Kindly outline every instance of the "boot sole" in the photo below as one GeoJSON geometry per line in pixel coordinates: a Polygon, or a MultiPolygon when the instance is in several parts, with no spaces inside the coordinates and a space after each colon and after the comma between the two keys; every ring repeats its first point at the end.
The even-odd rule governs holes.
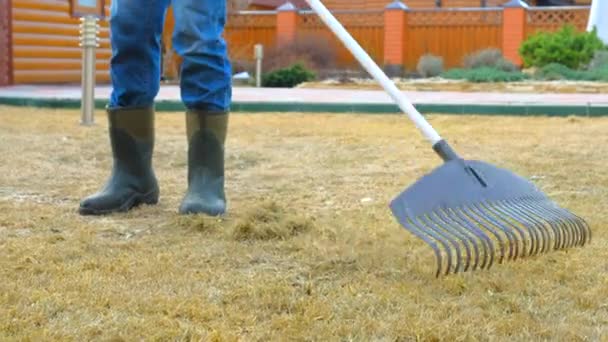
{"type": "Polygon", "coordinates": [[[92,208],[79,207],[79,214],[85,216],[98,216],[111,214],[113,213],[126,212],[143,204],[150,205],[154,205],[158,203],[159,198],[159,194],[157,190],[144,194],[135,194],[132,196],[120,206],[116,208],[100,210],[92,208]]]}

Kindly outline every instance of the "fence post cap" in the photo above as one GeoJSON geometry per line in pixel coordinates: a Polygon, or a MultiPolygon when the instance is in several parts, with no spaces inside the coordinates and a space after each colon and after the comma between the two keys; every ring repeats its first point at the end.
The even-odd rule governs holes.
{"type": "Polygon", "coordinates": [[[510,1],[502,5],[502,7],[507,8],[529,8],[529,6],[525,1],[521,0],[510,0],[510,1]]]}
{"type": "Polygon", "coordinates": [[[287,1],[282,5],[277,8],[277,11],[282,12],[291,12],[296,11],[298,10],[295,5],[294,6],[291,2],[287,1]]]}
{"type": "Polygon", "coordinates": [[[386,6],[385,9],[388,10],[402,10],[407,11],[409,8],[400,0],[396,0],[386,6]]]}

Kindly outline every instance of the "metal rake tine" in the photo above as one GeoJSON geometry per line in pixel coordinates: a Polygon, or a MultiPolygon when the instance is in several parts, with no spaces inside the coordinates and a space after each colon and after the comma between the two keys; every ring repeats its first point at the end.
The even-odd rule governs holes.
{"type": "Polygon", "coordinates": [[[451,232],[452,234],[457,235],[460,240],[464,246],[467,254],[463,269],[462,270],[466,272],[469,268],[471,264],[472,255],[476,259],[474,260],[478,260],[479,252],[475,244],[473,239],[467,234],[468,232],[465,228],[459,225],[454,222],[449,222],[444,219],[443,210],[436,210],[433,212],[434,220],[438,225],[446,227],[445,229],[451,232]],[[473,246],[473,251],[472,253],[469,244],[473,246]]]}
{"type": "Polygon", "coordinates": [[[484,225],[473,217],[464,215],[464,210],[462,209],[467,207],[465,205],[457,210],[452,210],[460,219],[463,224],[478,237],[481,239],[482,244],[484,252],[484,258],[480,267],[482,269],[491,267],[493,263],[495,253],[493,244],[485,232],[484,232],[478,227],[473,223],[484,225]],[[474,219],[474,223],[470,222],[474,219]]]}
{"type": "Polygon", "coordinates": [[[537,233],[535,229],[531,228],[526,224],[526,220],[517,213],[512,211],[502,200],[496,204],[495,209],[502,214],[505,219],[511,219],[517,221],[517,223],[527,231],[531,241],[531,245],[527,255],[531,256],[536,255],[539,245],[539,238],[537,233]]]}
{"type": "Polygon", "coordinates": [[[585,232],[583,235],[584,238],[582,243],[581,246],[583,246],[591,241],[592,236],[592,232],[590,227],[588,223],[582,218],[574,213],[562,208],[562,210],[572,217],[572,220],[578,225],[582,226],[583,231],[585,232]]]}
{"type": "Polygon", "coordinates": [[[524,204],[525,207],[532,213],[536,215],[540,218],[546,218],[548,215],[551,219],[546,220],[550,226],[554,233],[555,240],[553,245],[553,249],[556,250],[560,249],[563,243],[565,242],[562,236],[565,230],[561,224],[557,224],[556,221],[557,218],[555,214],[543,207],[542,202],[539,201],[538,203],[530,204],[524,204]]]}
{"type": "Polygon", "coordinates": [[[592,237],[592,232],[588,222],[581,217],[568,210],[562,208],[560,209],[564,211],[570,216],[571,216],[573,221],[582,227],[585,232],[584,235],[585,238],[581,246],[585,244],[590,242],[592,237]]]}
{"type": "MultiPolygon", "coordinates": [[[[494,216],[497,220],[502,221],[505,226],[510,228],[518,233],[521,239],[522,247],[521,254],[516,254],[516,258],[519,257],[521,258],[526,257],[527,244],[526,235],[519,225],[515,224],[508,219],[509,215],[505,216],[505,214],[499,211],[496,207],[497,205],[494,203],[488,203],[485,208],[494,214],[494,216]]],[[[532,246],[532,238],[530,243],[532,246]]]]}
{"type": "MultiPolygon", "coordinates": [[[[498,225],[496,223],[491,216],[485,213],[478,208],[477,205],[473,205],[465,209],[469,211],[468,215],[477,216],[479,220],[483,220],[487,222],[487,225],[484,224],[484,227],[492,233],[498,241],[500,246],[500,253],[499,264],[503,262],[505,254],[504,242],[499,232],[493,227],[498,225]]],[[[509,254],[508,258],[510,259],[513,254],[513,250],[512,243],[510,243],[509,254]]],[[[509,235],[505,233],[505,236],[507,236],[507,239],[511,239],[509,235]]]]}
{"type": "MultiPolygon", "coordinates": [[[[460,250],[460,246],[458,242],[454,240],[450,237],[448,232],[444,231],[433,222],[425,215],[419,218],[425,226],[429,229],[433,230],[437,234],[443,237],[453,246],[455,250],[456,260],[456,264],[454,268],[454,273],[457,273],[462,263],[462,254],[460,250]]],[[[449,266],[447,272],[446,270],[446,275],[449,274],[450,267],[449,266]]],[[[448,251],[451,253],[451,250],[448,251]]]]}
{"type": "Polygon", "coordinates": [[[566,222],[563,230],[566,232],[566,238],[562,248],[569,248],[573,246],[579,238],[577,237],[582,234],[578,233],[579,228],[574,221],[570,220],[570,217],[564,214],[554,203],[550,202],[545,202],[545,209],[549,212],[553,213],[562,220],[566,222]]]}
{"type": "MultiPolygon", "coordinates": [[[[494,214],[490,212],[477,203],[472,208],[472,210],[481,217],[488,221],[492,225],[497,227],[504,233],[507,238],[509,242],[509,254],[506,260],[510,260],[516,258],[519,251],[519,242],[516,235],[512,231],[508,229],[494,218],[494,214]]],[[[501,252],[502,254],[499,263],[502,263],[504,256],[504,251],[503,242],[499,234],[497,232],[496,236],[501,244],[501,252]]]]}
{"type": "MultiPolygon", "coordinates": [[[[413,234],[424,241],[426,243],[433,249],[436,259],[437,264],[436,277],[439,277],[441,272],[443,258],[439,246],[434,242],[437,241],[447,249],[442,240],[434,239],[436,240],[430,239],[423,232],[424,229],[422,227],[418,227],[415,221],[411,218],[408,220],[412,223],[406,224],[403,225],[413,234]]],[[[448,263],[452,262],[451,261],[451,257],[448,253],[448,263]]]]}
{"type": "Polygon", "coordinates": [[[462,228],[465,232],[465,233],[459,232],[464,236],[463,243],[465,246],[467,253],[467,259],[463,271],[468,271],[471,261],[471,252],[469,247],[466,241],[470,242],[473,247],[474,251],[474,256],[475,260],[474,264],[476,267],[479,257],[479,251],[477,246],[471,238],[466,235],[466,228],[460,226],[460,225],[453,221],[452,222],[448,222],[443,211],[435,211],[434,215],[441,221],[442,221],[444,225],[449,226],[457,228],[455,229],[462,228]]]}
{"type": "MultiPolygon", "coordinates": [[[[484,238],[484,233],[477,228],[470,224],[469,220],[462,216],[460,208],[456,209],[452,208],[446,212],[446,218],[450,219],[450,220],[459,224],[468,231],[476,238],[473,242],[475,246],[481,245],[483,249],[484,257],[480,267],[482,269],[486,267],[488,256],[488,251],[485,242],[484,238]]],[[[475,270],[479,264],[479,260],[476,260],[472,270],[475,270]]]]}
{"type": "Polygon", "coordinates": [[[551,239],[551,235],[548,230],[545,224],[540,220],[529,214],[529,210],[523,205],[526,201],[526,199],[522,199],[520,200],[510,200],[504,201],[511,205],[513,209],[517,211],[533,225],[540,233],[541,237],[542,249],[537,253],[543,253],[547,252],[551,239]]]}
{"type": "Polygon", "coordinates": [[[559,226],[562,226],[562,230],[565,234],[564,240],[560,249],[569,248],[574,244],[575,244],[577,239],[580,234],[577,232],[578,228],[574,222],[568,219],[570,218],[564,215],[552,202],[545,201],[543,207],[546,212],[551,213],[561,222],[564,222],[559,226]]]}
{"type": "MultiPolygon", "coordinates": [[[[519,241],[516,234],[512,232],[514,231],[502,223],[498,221],[496,217],[496,213],[493,212],[487,207],[478,204],[474,207],[480,212],[486,214],[484,217],[488,220],[495,226],[499,228],[505,235],[509,241],[509,255],[506,260],[515,260],[519,255],[519,241]]],[[[525,249],[525,243],[524,246],[525,249]]]]}
{"type": "Polygon", "coordinates": [[[586,238],[590,232],[589,228],[586,222],[581,218],[575,215],[569,211],[563,208],[557,206],[554,204],[547,208],[547,209],[557,213],[555,214],[569,222],[571,227],[573,228],[573,232],[578,232],[577,236],[574,240],[569,246],[580,246],[584,245],[586,238]]]}

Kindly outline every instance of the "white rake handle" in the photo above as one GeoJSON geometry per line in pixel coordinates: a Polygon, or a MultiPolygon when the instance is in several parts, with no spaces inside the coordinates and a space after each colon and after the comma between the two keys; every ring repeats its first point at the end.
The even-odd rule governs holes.
{"type": "Polygon", "coordinates": [[[355,57],[359,62],[381,85],[397,104],[403,112],[407,114],[409,117],[428,140],[434,145],[442,139],[435,130],[406,98],[395,85],[378,66],[358,43],[352,37],[344,28],[340,23],[319,0],[306,0],[309,5],[342,42],[355,57]]]}

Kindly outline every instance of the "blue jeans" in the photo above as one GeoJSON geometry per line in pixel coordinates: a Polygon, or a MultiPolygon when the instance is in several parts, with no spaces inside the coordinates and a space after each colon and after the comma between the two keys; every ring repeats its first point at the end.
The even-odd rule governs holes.
{"type": "MultiPolygon", "coordinates": [[[[180,86],[182,103],[189,109],[204,111],[229,111],[231,99],[231,66],[228,58],[226,43],[222,37],[226,19],[226,0],[173,0],[173,11],[175,18],[175,25],[172,39],[174,51],[183,58],[180,74],[180,86]]],[[[112,52],[110,71],[113,86],[109,107],[114,108],[143,107],[152,105],[160,89],[161,38],[166,12],[171,0],[113,0],[111,4],[110,25],[112,52]]]]}

